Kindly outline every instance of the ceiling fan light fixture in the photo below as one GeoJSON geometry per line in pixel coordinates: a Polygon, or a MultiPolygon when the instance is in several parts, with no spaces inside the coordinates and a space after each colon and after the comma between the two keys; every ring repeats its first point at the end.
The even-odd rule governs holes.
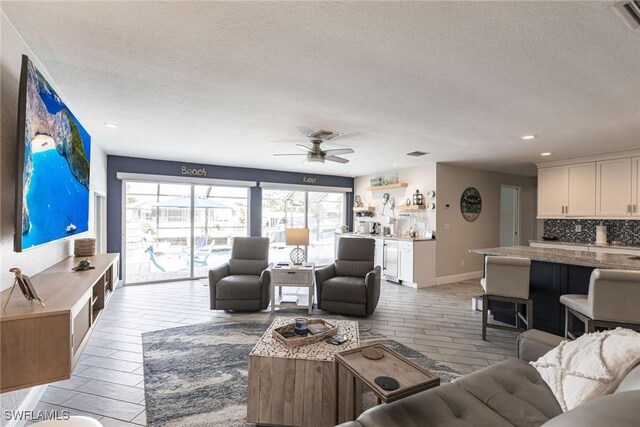
{"type": "Polygon", "coordinates": [[[406,155],[416,157],[420,157],[431,153],[416,150],[408,153],[406,153],[406,155]]]}

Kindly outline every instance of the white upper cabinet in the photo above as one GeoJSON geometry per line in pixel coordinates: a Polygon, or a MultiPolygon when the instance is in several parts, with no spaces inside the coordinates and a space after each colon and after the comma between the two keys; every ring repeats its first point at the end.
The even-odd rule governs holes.
{"type": "Polygon", "coordinates": [[[632,211],[632,158],[625,158],[621,159],[607,160],[597,162],[596,183],[596,216],[601,217],[619,217],[630,216],[632,211]]]}
{"type": "Polygon", "coordinates": [[[538,217],[561,217],[565,215],[565,210],[568,203],[568,168],[565,166],[542,168],[538,170],[538,217]]]}
{"type": "Polygon", "coordinates": [[[596,162],[585,163],[567,166],[568,174],[568,202],[565,211],[565,216],[578,217],[586,217],[595,215],[596,199],[596,162]]]}
{"type": "Polygon", "coordinates": [[[632,216],[636,217],[640,217],[640,157],[633,157],[632,160],[632,216]]]}
{"type": "Polygon", "coordinates": [[[595,216],[596,162],[585,163],[544,168],[538,169],[538,217],[547,218],[578,217],[595,216]]]}

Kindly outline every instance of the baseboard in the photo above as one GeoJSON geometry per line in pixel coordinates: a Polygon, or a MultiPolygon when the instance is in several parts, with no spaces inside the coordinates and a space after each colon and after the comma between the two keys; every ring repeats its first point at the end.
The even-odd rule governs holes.
{"type": "MultiPolygon", "coordinates": [[[[42,385],[31,388],[29,392],[18,408],[17,407],[16,412],[23,414],[27,412],[33,411],[43,395],[47,388],[47,385],[42,385]]],[[[22,418],[8,420],[2,425],[5,427],[23,427],[26,423],[28,419],[22,418]]]]}
{"type": "Polygon", "coordinates": [[[461,281],[482,278],[484,273],[482,269],[481,271],[476,271],[459,274],[447,276],[437,277],[436,280],[436,285],[440,285],[444,284],[453,283],[461,281]]]}

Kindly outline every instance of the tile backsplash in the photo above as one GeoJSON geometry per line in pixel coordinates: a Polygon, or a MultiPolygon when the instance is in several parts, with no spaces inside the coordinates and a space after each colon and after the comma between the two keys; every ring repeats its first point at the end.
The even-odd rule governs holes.
{"type": "Polygon", "coordinates": [[[557,236],[560,241],[567,242],[595,243],[596,233],[596,226],[601,224],[607,226],[607,238],[609,242],[614,241],[618,241],[625,245],[640,246],[640,220],[603,220],[581,219],[548,219],[544,221],[544,236],[557,236]],[[577,225],[581,226],[581,232],[575,231],[577,225]]]}

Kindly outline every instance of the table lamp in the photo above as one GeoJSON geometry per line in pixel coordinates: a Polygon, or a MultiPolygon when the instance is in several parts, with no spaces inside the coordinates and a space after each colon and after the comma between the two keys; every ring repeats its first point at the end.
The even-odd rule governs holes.
{"type": "Polygon", "coordinates": [[[306,258],[306,254],[304,249],[299,246],[307,246],[309,243],[309,228],[287,228],[286,231],[286,245],[291,246],[295,245],[297,247],[292,250],[290,254],[290,258],[294,265],[300,265],[304,262],[306,258]]]}

